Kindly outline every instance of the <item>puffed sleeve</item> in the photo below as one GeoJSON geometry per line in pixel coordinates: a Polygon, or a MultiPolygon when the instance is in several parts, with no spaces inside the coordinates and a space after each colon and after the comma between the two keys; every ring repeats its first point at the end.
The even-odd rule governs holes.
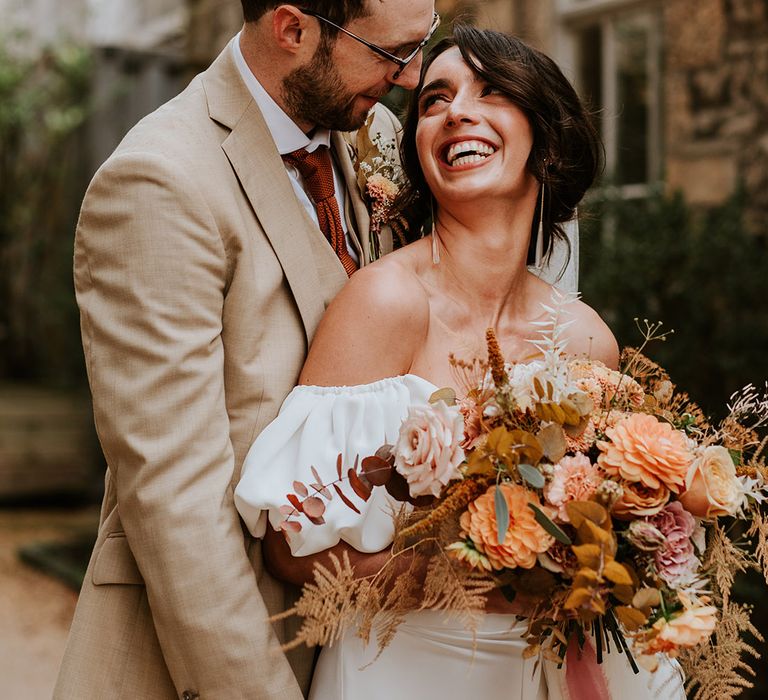
{"type": "MultiPolygon", "coordinates": [[[[235,492],[235,504],[253,536],[264,536],[267,518],[276,529],[284,518],[278,507],[288,503],[287,494],[294,492],[293,481],[313,482],[311,467],[315,467],[326,485],[338,478],[336,466],[338,454],[342,455],[345,469],[353,464],[356,458],[371,455],[382,445],[396,441],[401,423],[412,404],[426,403],[436,387],[420,377],[406,375],[381,380],[370,384],[347,387],[298,386],[287,397],[278,416],[257,438],[246,457],[241,478],[235,492]]],[[[356,497],[348,483],[341,486],[362,513],[358,515],[335,495],[327,505],[323,525],[311,525],[302,517],[302,531],[291,534],[289,542],[294,556],[310,555],[334,546],[342,539],[360,552],[377,552],[391,544],[393,536],[393,513],[401,506],[381,488],[375,488],[367,503],[356,497]]]]}

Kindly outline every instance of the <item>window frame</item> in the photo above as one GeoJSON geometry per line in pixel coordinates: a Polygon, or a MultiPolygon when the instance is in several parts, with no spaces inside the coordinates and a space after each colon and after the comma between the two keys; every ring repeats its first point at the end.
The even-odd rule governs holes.
{"type": "Polygon", "coordinates": [[[600,25],[602,41],[602,64],[601,68],[602,104],[593,106],[605,115],[601,127],[601,135],[605,144],[606,174],[611,178],[615,174],[619,156],[618,116],[620,112],[616,36],[616,22],[623,17],[637,15],[647,22],[648,36],[648,47],[646,55],[646,70],[648,77],[648,118],[646,148],[647,168],[645,181],[620,185],[610,181],[601,189],[624,199],[633,199],[646,197],[661,184],[663,168],[663,109],[662,42],[662,6],[658,0],[553,0],[556,17],[556,58],[572,79],[578,92],[582,93],[579,76],[577,32],[590,25],[600,25]]]}

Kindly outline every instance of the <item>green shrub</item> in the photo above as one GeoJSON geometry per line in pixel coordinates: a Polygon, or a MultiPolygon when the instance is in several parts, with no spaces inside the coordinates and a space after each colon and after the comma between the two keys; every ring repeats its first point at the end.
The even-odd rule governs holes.
{"type": "Polygon", "coordinates": [[[88,51],[75,46],[60,46],[33,57],[20,56],[0,47],[0,377],[62,385],[78,383],[83,375],[77,313],[72,287],[72,242],[77,213],[86,181],[82,127],[88,114],[91,61],[88,51]]]}
{"type": "Polygon", "coordinates": [[[597,309],[612,328],[621,345],[636,345],[641,337],[633,321],[635,317],[661,321],[676,332],[664,343],[655,343],[647,352],[670,372],[672,379],[692,396],[709,415],[721,416],[730,393],[751,382],[761,387],[768,377],[768,252],[765,237],[755,236],[742,227],[743,196],[733,196],[724,206],[701,212],[688,207],[680,195],[669,197],[657,194],[643,201],[602,200],[592,204],[582,231],[581,285],[585,300],[597,309]]]}

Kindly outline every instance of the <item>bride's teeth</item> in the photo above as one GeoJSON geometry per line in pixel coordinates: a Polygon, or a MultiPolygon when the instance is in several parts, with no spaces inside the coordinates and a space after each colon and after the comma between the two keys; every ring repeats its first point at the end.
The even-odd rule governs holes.
{"type": "Polygon", "coordinates": [[[454,166],[477,162],[484,160],[488,156],[476,154],[471,154],[466,156],[461,156],[453,161],[452,164],[454,166]]]}
{"type": "Polygon", "coordinates": [[[450,165],[462,165],[466,163],[482,160],[486,157],[491,155],[496,151],[493,147],[486,143],[472,140],[454,143],[450,146],[446,155],[446,159],[450,165]]]}

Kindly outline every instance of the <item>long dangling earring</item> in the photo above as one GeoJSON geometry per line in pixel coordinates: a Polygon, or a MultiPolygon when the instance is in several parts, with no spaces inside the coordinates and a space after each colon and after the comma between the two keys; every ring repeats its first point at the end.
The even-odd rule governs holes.
{"type": "Polygon", "coordinates": [[[537,270],[543,270],[544,246],[544,229],[543,225],[544,211],[545,185],[545,181],[542,180],[540,188],[540,207],[538,227],[535,247],[534,266],[537,270]]]}
{"type": "Polygon", "coordinates": [[[435,266],[440,263],[439,239],[436,228],[436,222],[434,206],[434,199],[430,197],[431,219],[432,217],[431,232],[432,262],[435,266]]]}

